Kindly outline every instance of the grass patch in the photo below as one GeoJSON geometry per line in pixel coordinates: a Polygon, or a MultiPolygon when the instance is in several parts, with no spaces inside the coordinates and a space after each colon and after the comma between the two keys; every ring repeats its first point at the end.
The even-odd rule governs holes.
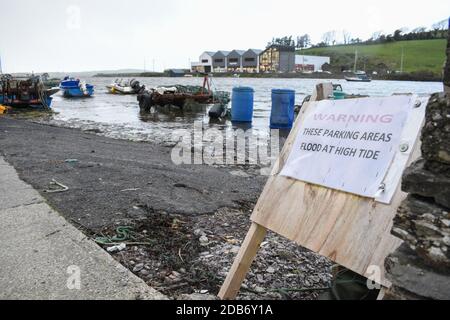
{"type": "Polygon", "coordinates": [[[435,74],[441,74],[446,57],[446,49],[447,41],[444,39],[437,39],[433,40],[425,40],[403,41],[382,44],[364,45],[341,45],[330,47],[305,49],[301,51],[301,54],[310,55],[315,55],[330,56],[332,66],[346,66],[353,68],[355,49],[358,49],[360,59],[358,69],[363,69],[365,60],[367,70],[375,69],[378,64],[383,63],[391,70],[400,70],[402,50],[404,51],[404,72],[412,73],[422,71],[429,71],[435,74]]]}

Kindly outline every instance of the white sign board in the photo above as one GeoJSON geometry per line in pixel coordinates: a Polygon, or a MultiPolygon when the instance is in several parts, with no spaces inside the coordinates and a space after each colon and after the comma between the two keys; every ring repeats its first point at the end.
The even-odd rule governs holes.
{"type": "MultiPolygon", "coordinates": [[[[370,98],[339,100],[328,100],[317,102],[317,106],[305,119],[301,127],[290,155],[280,175],[369,198],[378,198],[384,190],[383,182],[396,155],[402,147],[407,150],[413,146],[401,146],[402,140],[402,134],[411,112],[415,107],[417,100],[415,96],[394,96],[385,98],[370,98]]],[[[415,133],[416,138],[420,127],[420,124],[415,133]]]]}

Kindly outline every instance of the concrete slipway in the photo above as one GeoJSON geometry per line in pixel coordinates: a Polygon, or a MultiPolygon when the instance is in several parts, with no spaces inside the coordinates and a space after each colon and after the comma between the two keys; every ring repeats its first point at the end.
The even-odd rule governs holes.
{"type": "Polygon", "coordinates": [[[20,180],[14,168],[8,164],[0,156],[0,295],[0,299],[74,300],[105,299],[109,300],[164,299],[166,297],[150,287],[115,260],[52,209],[32,187],[20,180]]]}

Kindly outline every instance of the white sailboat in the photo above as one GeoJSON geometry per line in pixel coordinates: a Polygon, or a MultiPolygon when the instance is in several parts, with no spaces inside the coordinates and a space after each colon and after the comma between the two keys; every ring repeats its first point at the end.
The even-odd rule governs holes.
{"type": "Polygon", "coordinates": [[[349,77],[345,77],[345,79],[349,82],[370,82],[373,80],[368,76],[367,76],[366,72],[357,70],[358,56],[358,51],[359,50],[355,49],[355,59],[353,71],[354,76],[349,77]]]}

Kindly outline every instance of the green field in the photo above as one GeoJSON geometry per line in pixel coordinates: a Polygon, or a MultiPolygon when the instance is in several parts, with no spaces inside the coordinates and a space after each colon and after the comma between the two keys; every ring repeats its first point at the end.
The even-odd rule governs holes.
{"type": "Polygon", "coordinates": [[[404,72],[430,71],[436,74],[441,74],[446,57],[446,48],[447,42],[444,38],[434,40],[401,41],[383,44],[365,45],[342,45],[330,47],[305,49],[301,51],[301,54],[331,56],[331,63],[333,67],[349,66],[353,67],[355,53],[355,49],[358,49],[359,59],[358,69],[362,70],[365,64],[367,70],[377,70],[376,66],[383,62],[390,70],[396,71],[400,70],[402,51],[404,51],[404,72]]]}

